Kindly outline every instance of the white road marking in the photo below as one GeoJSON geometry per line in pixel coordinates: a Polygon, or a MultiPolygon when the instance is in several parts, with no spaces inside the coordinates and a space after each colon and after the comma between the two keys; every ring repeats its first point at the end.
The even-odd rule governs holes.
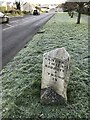
{"type": "MultiPolygon", "coordinates": [[[[7,28],[3,29],[3,31],[13,28],[17,26],[18,26],[18,23],[17,25],[11,26],[7,28]]],[[[26,21],[20,24],[19,25],[20,26],[21,25],[25,25],[23,24],[27,23],[31,21],[26,21]]]]}
{"type": "MultiPolygon", "coordinates": [[[[29,22],[30,22],[29,19],[31,18],[24,18],[26,19],[17,20],[20,21],[20,24],[19,25],[17,24],[13,26],[12,25],[7,28],[3,29],[3,31],[5,31],[18,26],[23,25],[29,22]],[[25,21],[26,22],[21,22],[23,21],[25,21]],[[26,21],[27,20],[29,21],[26,21]],[[21,21],[21,20],[22,20],[22,21],[21,21]]],[[[35,19],[36,21],[36,15],[33,20],[34,21],[35,19]]],[[[32,21],[31,21],[31,22],[32,22],[32,21]]]]}
{"type": "Polygon", "coordinates": [[[20,21],[21,20],[18,20],[14,21],[9,22],[11,23],[16,23],[20,21]]]}
{"type": "MultiPolygon", "coordinates": [[[[29,21],[25,21],[25,20],[28,20],[29,18],[25,18],[26,19],[16,20],[16,21],[11,21],[10,23],[18,23],[20,21],[21,22],[21,20],[25,21],[24,23],[30,22],[29,21]]],[[[8,29],[18,26],[18,25],[14,25],[14,26],[11,25],[9,24],[6,24],[7,26],[9,26],[8,28],[3,29],[3,31],[8,30],[8,29]]],[[[19,25],[20,25],[20,24],[19,25]]]]}
{"type": "Polygon", "coordinates": [[[10,26],[12,27],[8,27],[2,30],[4,31],[14,27],[16,26],[10,26]]]}
{"type": "Polygon", "coordinates": [[[12,27],[12,25],[8,24],[6,24],[7,26],[12,27]]]}
{"type": "Polygon", "coordinates": [[[16,23],[22,20],[22,21],[30,19],[32,17],[28,18],[24,18],[20,20],[11,21],[10,23],[16,23]]]}

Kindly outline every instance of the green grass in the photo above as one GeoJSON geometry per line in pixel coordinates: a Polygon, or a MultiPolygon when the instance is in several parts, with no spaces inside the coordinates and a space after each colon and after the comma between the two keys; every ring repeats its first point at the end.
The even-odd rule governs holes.
{"type": "Polygon", "coordinates": [[[67,13],[61,13],[55,15],[34,37],[27,45],[24,49],[22,49],[6,67],[1,71],[2,73],[2,78],[3,96],[2,100],[3,118],[32,118],[54,118],[52,117],[59,118],[88,118],[89,114],[89,103],[88,99],[90,95],[89,86],[90,83],[88,77],[89,77],[88,72],[88,24],[87,20],[85,16],[82,17],[81,24],[79,25],[76,24],[76,17],[75,17],[71,19],[68,15],[67,13]],[[42,65],[43,53],[47,52],[54,49],[59,47],[65,47],[66,49],[69,53],[71,57],[70,70],[70,79],[69,81],[67,93],[68,97],[68,102],[66,106],[60,105],[48,105],[48,106],[40,104],[40,87],[41,83],[42,65]]]}

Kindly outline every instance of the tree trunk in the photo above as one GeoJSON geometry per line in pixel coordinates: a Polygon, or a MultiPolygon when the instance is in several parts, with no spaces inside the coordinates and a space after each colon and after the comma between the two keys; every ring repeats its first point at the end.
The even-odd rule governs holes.
{"type": "Polygon", "coordinates": [[[77,24],[80,24],[81,14],[81,12],[78,12],[77,24]]]}
{"type": "Polygon", "coordinates": [[[21,9],[20,2],[16,2],[16,6],[17,10],[20,10],[21,9]]]}
{"type": "Polygon", "coordinates": [[[71,18],[73,18],[73,14],[74,14],[72,10],[71,14],[71,18]]]}
{"type": "Polygon", "coordinates": [[[84,3],[82,2],[77,4],[79,5],[79,9],[78,7],[78,13],[77,24],[80,24],[81,16],[82,11],[84,3]]]}
{"type": "Polygon", "coordinates": [[[71,12],[69,10],[68,12],[69,16],[71,16],[71,12]]]}

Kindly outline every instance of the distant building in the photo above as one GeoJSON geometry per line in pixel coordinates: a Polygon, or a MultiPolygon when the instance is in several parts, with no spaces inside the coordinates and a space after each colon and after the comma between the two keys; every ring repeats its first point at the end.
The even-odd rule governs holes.
{"type": "Polygon", "coordinates": [[[6,11],[7,10],[14,9],[15,7],[15,3],[11,2],[0,1],[0,7],[4,7],[6,11]]]}
{"type": "Polygon", "coordinates": [[[48,12],[52,9],[56,8],[58,4],[41,4],[43,5],[39,4],[40,7],[43,12],[48,12]]]}
{"type": "Polygon", "coordinates": [[[25,11],[30,12],[28,11],[32,12],[35,8],[35,6],[34,5],[29,3],[30,2],[26,2],[22,4],[21,7],[21,11],[25,11]]]}
{"type": "Polygon", "coordinates": [[[55,8],[59,5],[57,4],[50,4],[49,7],[51,9],[55,8]]]}
{"type": "Polygon", "coordinates": [[[0,2],[0,7],[4,7],[5,9],[6,11],[7,9],[7,2],[1,1],[0,2]]]}
{"type": "Polygon", "coordinates": [[[42,12],[46,12],[49,11],[49,6],[47,5],[39,5],[39,7],[40,7],[42,12]]]}
{"type": "Polygon", "coordinates": [[[7,10],[11,10],[15,8],[16,8],[16,4],[12,2],[7,2],[7,10]]]}

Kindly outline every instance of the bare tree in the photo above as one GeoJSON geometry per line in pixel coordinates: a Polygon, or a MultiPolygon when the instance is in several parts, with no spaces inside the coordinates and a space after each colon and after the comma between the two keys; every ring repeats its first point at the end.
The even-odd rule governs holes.
{"type": "Polygon", "coordinates": [[[80,24],[81,14],[82,14],[82,10],[84,6],[84,2],[79,2],[77,3],[78,7],[78,13],[77,24],[80,24]]]}
{"type": "Polygon", "coordinates": [[[65,12],[66,11],[67,11],[69,15],[69,17],[70,15],[72,19],[73,17],[73,11],[76,9],[77,5],[76,3],[72,2],[65,2],[62,6],[65,12]]]}
{"type": "Polygon", "coordinates": [[[15,0],[16,8],[17,10],[21,10],[21,6],[24,2],[25,1],[19,0],[15,0]]]}
{"type": "Polygon", "coordinates": [[[85,0],[80,1],[82,0],[67,0],[66,4],[65,2],[65,7],[67,7],[69,15],[70,15],[72,19],[73,15],[73,12],[72,11],[76,9],[77,9],[78,15],[77,20],[77,24],[80,24],[81,16],[84,6],[87,5],[89,6],[89,11],[90,9],[90,1],[86,0],[84,1],[85,0]]]}
{"type": "Polygon", "coordinates": [[[15,2],[16,6],[16,9],[19,10],[21,9],[20,4],[21,3],[17,1],[15,2]]]}

